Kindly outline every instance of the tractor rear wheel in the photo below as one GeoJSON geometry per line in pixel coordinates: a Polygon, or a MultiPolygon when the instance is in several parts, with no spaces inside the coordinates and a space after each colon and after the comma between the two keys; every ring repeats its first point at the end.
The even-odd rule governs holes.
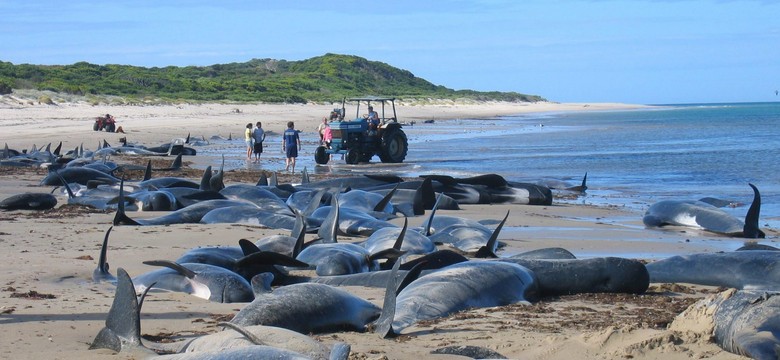
{"type": "Polygon", "coordinates": [[[408,141],[404,132],[399,128],[393,128],[386,131],[383,133],[381,141],[381,148],[379,154],[381,161],[385,163],[402,163],[406,156],[408,151],[408,141]]]}
{"type": "Polygon", "coordinates": [[[318,164],[322,165],[327,164],[329,160],[329,156],[326,152],[326,147],[324,146],[318,146],[315,151],[315,162],[318,164]]]}
{"type": "Polygon", "coordinates": [[[358,164],[360,160],[361,156],[360,151],[354,148],[347,150],[347,152],[345,158],[345,160],[347,164],[358,164]]]}

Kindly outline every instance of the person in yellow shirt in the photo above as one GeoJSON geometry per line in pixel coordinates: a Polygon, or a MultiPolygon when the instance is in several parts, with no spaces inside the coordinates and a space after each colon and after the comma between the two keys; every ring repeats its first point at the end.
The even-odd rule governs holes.
{"type": "Polygon", "coordinates": [[[251,157],[253,149],[252,134],[252,123],[248,123],[246,126],[245,135],[245,142],[247,146],[246,149],[246,159],[251,162],[251,157]]]}

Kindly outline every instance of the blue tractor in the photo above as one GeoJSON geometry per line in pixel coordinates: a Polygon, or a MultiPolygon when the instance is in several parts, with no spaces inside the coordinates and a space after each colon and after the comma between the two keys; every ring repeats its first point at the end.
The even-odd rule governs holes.
{"type": "Polygon", "coordinates": [[[332,154],[343,154],[347,164],[356,164],[370,161],[374,155],[378,156],[383,163],[401,163],[405,159],[408,149],[408,142],[407,137],[401,128],[402,126],[397,120],[394,98],[368,96],[357,98],[343,99],[341,109],[334,109],[329,124],[333,137],[330,145],[320,145],[315,151],[315,163],[320,164],[327,164],[332,154]],[[345,121],[345,107],[347,102],[357,105],[355,120],[345,121]],[[366,106],[369,110],[375,105],[381,108],[376,111],[370,111],[365,114],[361,115],[361,105],[366,106]]]}

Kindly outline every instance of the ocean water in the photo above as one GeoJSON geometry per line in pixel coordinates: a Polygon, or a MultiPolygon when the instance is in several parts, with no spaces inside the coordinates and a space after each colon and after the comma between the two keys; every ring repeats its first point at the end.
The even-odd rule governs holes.
{"type": "MultiPolygon", "coordinates": [[[[561,199],[555,201],[599,205],[625,206],[641,211],[654,202],[667,199],[695,199],[710,197],[748,204],[752,201],[752,191],[748,183],[756,184],[762,195],[761,226],[780,227],[780,102],[768,103],[696,104],[667,105],[624,111],[596,111],[532,114],[484,119],[458,119],[403,127],[409,139],[409,152],[404,164],[381,164],[375,156],[373,164],[351,166],[338,159],[325,166],[317,166],[312,159],[316,140],[314,132],[302,132],[304,147],[297,169],[305,167],[312,173],[360,174],[381,172],[407,176],[441,173],[461,177],[490,173],[500,174],[509,180],[526,182],[555,181],[578,185],[584,174],[588,174],[588,189],[586,195],[573,199],[561,199]]],[[[747,206],[724,209],[743,219],[747,206]]],[[[276,153],[263,156],[281,157],[276,153]]]]}

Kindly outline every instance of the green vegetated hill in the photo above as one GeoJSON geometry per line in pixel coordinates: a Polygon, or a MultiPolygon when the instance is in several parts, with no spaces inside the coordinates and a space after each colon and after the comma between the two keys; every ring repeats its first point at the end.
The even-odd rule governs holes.
{"type": "Polygon", "coordinates": [[[247,62],[200,66],[149,68],[126,65],[98,65],[82,62],[69,65],[37,65],[0,62],[0,94],[10,93],[12,89],[31,89],[86,96],[119,96],[133,99],[158,98],[173,101],[212,101],[304,103],[310,101],[338,101],[344,97],[370,95],[394,96],[401,98],[421,98],[520,101],[544,101],[542,97],[511,92],[482,92],[467,90],[455,90],[433,84],[406,71],[384,63],[348,55],[328,54],[300,61],[291,61],[268,59],[254,59],[247,62]]]}

